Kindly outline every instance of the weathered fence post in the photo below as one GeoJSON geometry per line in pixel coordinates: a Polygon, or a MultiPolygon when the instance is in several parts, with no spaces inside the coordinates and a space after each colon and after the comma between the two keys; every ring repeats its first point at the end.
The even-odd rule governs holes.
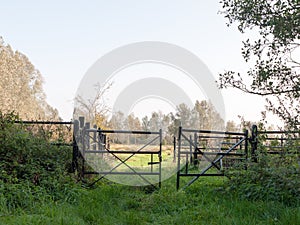
{"type": "Polygon", "coordinates": [[[84,124],[85,122],[85,118],[83,117],[79,117],[79,125],[80,129],[79,134],[80,145],[82,149],[81,150],[82,160],[81,173],[81,177],[84,178],[85,168],[85,128],[84,124]]]}
{"type": "Polygon", "coordinates": [[[159,160],[159,188],[161,188],[162,177],[161,172],[162,174],[162,165],[161,167],[162,159],[162,140],[163,142],[162,133],[162,129],[160,129],[159,132],[159,156],[158,154],[159,160]]]}
{"type": "Polygon", "coordinates": [[[78,171],[79,168],[78,167],[79,148],[77,144],[77,140],[76,140],[78,136],[79,132],[79,121],[77,120],[76,119],[73,123],[73,146],[72,163],[72,172],[78,171]]]}
{"type": "Polygon", "coordinates": [[[258,132],[257,125],[253,125],[252,127],[251,138],[251,158],[253,162],[258,162],[257,155],[256,150],[257,152],[258,138],[258,132]]]}
{"type": "Polygon", "coordinates": [[[248,147],[249,135],[249,131],[247,130],[245,130],[245,147],[244,145],[245,149],[246,159],[248,156],[248,147]]]}
{"type": "Polygon", "coordinates": [[[81,130],[84,126],[84,119],[85,121],[84,117],[80,116],[82,117],[79,117],[79,123],[81,130]]]}
{"type": "Polygon", "coordinates": [[[247,163],[248,155],[248,147],[249,135],[249,131],[247,130],[245,130],[245,147],[244,145],[245,149],[245,155],[246,159],[245,162],[246,162],[244,167],[245,169],[246,171],[248,167],[247,166],[248,161],[247,163]]]}

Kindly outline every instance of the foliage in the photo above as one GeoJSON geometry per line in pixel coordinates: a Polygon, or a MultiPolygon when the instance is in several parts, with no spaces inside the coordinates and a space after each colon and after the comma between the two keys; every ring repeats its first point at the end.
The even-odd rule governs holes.
{"type": "Polygon", "coordinates": [[[233,191],[243,198],[255,200],[277,201],[289,205],[295,205],[299,204],[300,194],[300,168],[297,161],[297,157],[294,155],[290,156],[290,155],[285,156],[281,155],[273,156],[275,155],[267,155],[262,153],[258,155],[259,161],[258,163],[254,163],[249,165],[247,170],[233,169],[228,171],[227,174],[230,178],[227,184],[226,190],[229,192],[233,191]]]}
{"type": "Polygon", "coordinates": [[[24,119],[42,119],[58,119],[58,111],[49,106],[46,101],[46,97],[42,87],[43,79],[39,71],[35,68],[27,57],[18,51],[14,51],[10,46],[5,44],[1,36],[0,38],[0,72],[1,76],[0,85],[0,111],[5,112],[15,111],[24,119]]]}
{"type": "MultiPolygon", "coordinates": [[[[289,205],[299,205],[300,193],[300,179],[299,136],[295,133],[279,133],[279,137],[276,133],[261,132],[258,137],[258,145],[256,151],[255,160],[254,158],[250,159],[257,162],[253,163],[248,163],[247,170],[242,170],[239,167],[228,169],[227,174],[230,178],[225,186],[227,192],[234,192],[239,196],[246,199],[257,200],[277,201],[289,205]],[[270,152],[277,153],[275,154],[270,154],[270,152]]],[[[258,123],[258,131],[265,131],[264,123],[258,123]]],[[[243,124],[247,127],[247,122],[243,124]]]]}
{"type": "Polygon", "coordinates": [[[73,182],[67,172],[70,164],[71,156],[71,151],[70,147],[54,146],[50,144],[44,136],[39,136],[29,131],[21,124],[16,124],[13,122],[19,118],[14,113],[4,114],[0,113],[0,164],[0,185],[1,193],[0,197],[10,208],[19,207],[26,207],[28,202],[33,202],[41,197],[56,200],[63,198],[67,196],[64,192],[68,186],[72,188],[73,182]]]}
{"type": "Polygon", "coordinates": [[[290,127],[295,129],[300,123],[299,112],[300,96],[300,78],[299,73],[300,63],[297,58],[297,52],[300,46],[300,7],[299,0],[266,0],[262,1],[248,0],[222,0],[223,12],[228,20],[230,25],[237,21],[239,31],[243,33],[251,29],[258,32],[258,39],[253,41],[246,40],[243,44],[242,54],[246,62],[254,61],[254,67],[247,72],[247,77],[251,79],[250,83],[245,83],[241,74],[231,71],[221,74],[219,78],[221,88],[233,87],[249,93],[268,97],[266,108],[277,115],[290,127]]]}

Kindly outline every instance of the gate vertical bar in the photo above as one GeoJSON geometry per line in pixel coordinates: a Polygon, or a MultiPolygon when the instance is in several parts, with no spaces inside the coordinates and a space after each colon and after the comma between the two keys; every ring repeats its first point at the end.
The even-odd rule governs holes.
{"type": "MultiPolygon", "coordinates": [[[[96,150],[97,148],[97,132],[93,132],[93,140],[92,144],[93,146],[93,150],[96,150]]],[[[97,125],[95,125],[92,127],[96,130],[97,129],[97,125]]]]}
{"type": "Polygon", "coordinates": [[[85,129],[86,133],[85,131],[86,136],[85,134],[86,141],[85,139],[87,147],[85,148],[88,150],[90,150],[90,139],[91,139],[89,134],[90,133],[86,131],[89,130],[90,130],[91,125],[90,122],[87,122],[85,125],[85,129]]]}
{"type": "MultiPolygon", "coordinates": [[[[188,172],[188,168],[190,157],[188,157],[192,155],[187,153],[185,155],[185,171],[186,175],[188,172]]],[[[191,142],[189,142],[190,148],[190,153],[192,153],[192,147],[191,142]]],[[[192,137],[191,139],[191,135],[189,138],[189,141],[191,141],[192,137]]]]}
{"type": "Polygon", "coordinates": [[[197,134],[195,131],[194,136],[194,166],[198,165],[198,154],[196,153],[198,144],[197,141],[197,134]]]}
{"type": "Polygon", "coordinates": [[[245,148],[246,160],[248,157],[248,146],[249,136],[248,138],[249,134],[248,130],[245,130],[245,148]]]}
{"type": "Polygon", "coordinates": [[[181,138],[182,128],[180,125],[178,133],[178,143],[177,158],[177,179],[176,186],[177,190],[179,189],[180,181],[180,159],[181,143],[181,138]]]}
{"type": "Polygon", "coordinates": [[[84,138],[85,134],[84,121],[85,120],[84,117],[79,117],[80,129],[79,133],[80,137],[80,140],[82,148],[82,163],[81,174],[82,178],[84,178],[85,170],[85,136],[84,138]]]}
{"type": "Polygon", "coordinates": [[[161,188],[161,182],[162,174],[161,176],[162,170],[162,166],[161,168],[162,160],[162,129],[160,129],[159,132],[159,142],[160,140],[159,147],[159,188],[161,188]]]}

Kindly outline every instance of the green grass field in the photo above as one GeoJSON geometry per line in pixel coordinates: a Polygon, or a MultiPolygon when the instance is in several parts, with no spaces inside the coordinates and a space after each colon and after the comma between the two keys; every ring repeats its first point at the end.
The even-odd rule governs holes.
{"type": "Polygon", "coordinates": [[[212,177],[202,178],[194,184],[184,191],[175,191],[175,176],[162,183],[162,188],[154,191],[144,187],[129,187],[116,184],[102,183],[97,184],[93,189],[86,189],[79,187],[69,190],[77,193],[75,198],[62,200],[57,202],[51,200],[32,204],[25,209],[20,209],[8,210],[3,202],[0,205],[0,224],[42,224],[63,224],[67,225],[86,224],[134,224],[138,225],[147,224],[166,224],[170,225],[175,224],[186,225],[195,224],[253,224],[257,225],[274,224],[280,224],[295,225],[300,224],[300,208],[295,206],[287,206],[277,202],[240,200],[236,194],[225,194],[222,190],[222,186],[226,178],[218,178],[212,177]]]}

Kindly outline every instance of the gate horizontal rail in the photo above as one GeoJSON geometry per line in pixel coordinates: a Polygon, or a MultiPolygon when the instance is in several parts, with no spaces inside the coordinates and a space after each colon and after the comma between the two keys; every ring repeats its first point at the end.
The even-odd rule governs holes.
{"type": "Polygon", "coordinates": [[[130,130],[110,130],[94,129],[87,129],[86,132],[99,132],[109,134],[113,133],[126,134],[159,134],[161,133],[156,131],[150,132],[152,131],[146,131],[130,130]]]}
{"type": "Polygon", "coordinates": [[[71,121],[14,121],[15,123],[26,124],[37,124],[52,125],[71,125],[74,123],[71,121]]]}
{"type": "Polygon", "coordinates": [[[248,131],[244,131],[246,133],[236,132],[210,131],[206,130],[184,129],[186,128],[179,127],[177,162],[177,181],[176,188],[179,189],[180,185],[180,177],[194,177],[182,188],[186,188],[196,181],[201,176],[224,176],[222,169],[222,160],[224,157],[231,156],[235,160],[246,160],[248,157],[248,131]],[[209,164],[208,166],[195,172],[196,171],[190,172],[190,167],[194,170],[199,162],[198,158],[199,156],[205,159],[209,164]],[[206,173],[212,168],[216,168],[219,173],[206,173]],[[209,146],[210,142],[214,146],[209,146]],[[200,146],[202,142],[205,146],[200,146]],[[184,165],[182,167],[182,160],[184,165]],[[193,167],[191,167],[192,163],[193,167]]]}
{"type": "Polygon", "coordinates": [[[251,151],[252,157],[254,162],[258,162],[259,158],[258,157],[258,153],[268,154],[273,155],[282,155],[287,154],[300,155],[300,131],[274,131],[259,131],[256,125],[252,126],[251,151]]]}
{"type": "Polygon", "coordinates": [[[108,170],[107,169],[96,171],[86,171],[82,166],[83,174],[96,174],[101,175],[98,179],[91,183],[90,186],[103,179],[108,175],[134,175],[138,176],[145,182],[149,185],[154,186],[146,177],[150,175],[153,176],[158,176],[158,184],[161,188],[161,177],[162,145],[162,130],[156,131],[123,130],[108,130],[93,128],[89,128],[89,124],[85,126],[81,126],[82,130],[78,133],[82,135],[82,137],[78,138],[81,142],[83,158],[89,154],[94,154],[111,156],[119,163],[108,170]],[[116,149],[112,149],[111,145],[107,146],[106,139],[108,134],[117,134],[140,135],[153,135],[148,138],[147,142],[142,144],[142,146],[137,149],[126,149],[122,150],[116,149]],[[136,155],[149,155],[150,157],[148,164],[146,164],[151,171],[141,171],[128,164],[128,161],[136,155]],[[147,147],[154,144],[154,143],[158,142],[158,150],[150,150],[144,149],[147,147]],[[118,171],[117,169],[124,164],[129,171],[118,171]],[[153,171],[153,166],[157,164],[158,166],[158,171],[153,171]],[[153,155],[157,155],[158,161],[153,161],[154,159],[153,155]],[[126,157],[125,159],[121,157],[122,155],[126,157]],[[91,142],[95,143],[92,145],[89,143],[91,142]]]}

